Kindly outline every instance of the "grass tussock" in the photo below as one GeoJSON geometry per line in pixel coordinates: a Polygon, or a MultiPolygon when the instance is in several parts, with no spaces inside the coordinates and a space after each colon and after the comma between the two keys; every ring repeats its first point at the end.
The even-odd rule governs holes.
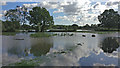
{"type": "Polygon", "coordinates": [[[48,37],[55,36],[57,34],[53,34],[41,33],[34,33],[36,34],[32,34],[29,36],[35,38],[44,37],[48,37]]]}

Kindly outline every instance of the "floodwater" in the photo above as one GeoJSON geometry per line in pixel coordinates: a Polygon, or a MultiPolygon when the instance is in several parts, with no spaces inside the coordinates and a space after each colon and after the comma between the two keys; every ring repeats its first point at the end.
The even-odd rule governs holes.
{"type": "MultiPolygon", "coordinates": [[[[42,62],[38,65],[43,66],[118,66],[118,60],[120,57],[118,56],[119,52],[118,51],[120,43],[119,41],[120,41],[119,33],[115,32],[117,33],[102,34],[88,33],[69,32],[66,33],[73,34],[73,36],[62,36],[56,35],[58,36],[49,37],[33,38],[29,37],[30,33],[19,33],[14,36],[7,36],[3,35],[2,38],[2,62],[3,66],[8,65],[12,63],[20,62],[21,60],[25,59],[27,60],[37,58],[42,58],[42,62]],[[93,37],[91,36],[94,35],[93,37]]],[[[62,34],[59,32],[59,33],[55,32],[58,34],[62,34]]]]}

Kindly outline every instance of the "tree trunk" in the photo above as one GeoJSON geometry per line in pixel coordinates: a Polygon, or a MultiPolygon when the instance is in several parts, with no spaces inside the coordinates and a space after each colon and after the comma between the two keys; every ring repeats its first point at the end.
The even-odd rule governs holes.
{"type": "Polygon", "coordinates": [[[40,24],[38,27],[38,31],[40,32],[41,28],[40,24]]]}
{"type": "Polygon", "coordinates": [[[41,32],[44,32],[45,25],[45,21],[44,21],[41,27],[41,32]]]}
{"type": "Polygon", "coordinates": [[[44,25],[42,25],[41,28],[41,32],[44,32],[44,25]]]}

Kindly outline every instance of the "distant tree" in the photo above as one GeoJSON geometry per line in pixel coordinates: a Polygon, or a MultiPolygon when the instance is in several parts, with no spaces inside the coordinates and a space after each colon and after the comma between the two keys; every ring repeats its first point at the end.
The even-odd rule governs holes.
{"type": "Polygon", "coordinates": [[[91,25],[87,24],[83,27],[86,28],[90,28],[90,26],[91,25]]]}
{"type": "Polygon", "coordinates": [[[46,26],[50,26],[54,24],[53,17],[54,16],[50,16],[49,12],[44,8],[38,7],[34,7],[34,9],[33,7],[31,11],[29,11],[30,16],[29,17],[30,24],[33,24],[34,26],[38,26],[37,27],[36,31],[39,31],[44,32],[46,26]]]}
{"type": "Polygon", "coordinates": [[[91,28],[95,28],[99,26],[95,24],[91,24],[91,28]]]}
{"type": "Polygon", "coordinates": [[[120,16],[117,12],[112,9],[108,9],[110,10],[105,10],[103,13],[98,16],[98,19],[101,24],[101,26],[106,27],[109,29],[113,27],[114,28],[118,28],[118,24],[120,23],[120,16]]]}
{"type": "Polygon", "coordinates": [[[14,32],[17,28],[18,30],[20,26],[19,22],[15,22],[7,21],[3,21],[2,24],[2,31],[9,32],[14,32]]]}
{"type": "Polygon", "coordinates": [[[75,32],[78,28],[78,25],[77,24],[73,24],[72,27],[75,32]]]}

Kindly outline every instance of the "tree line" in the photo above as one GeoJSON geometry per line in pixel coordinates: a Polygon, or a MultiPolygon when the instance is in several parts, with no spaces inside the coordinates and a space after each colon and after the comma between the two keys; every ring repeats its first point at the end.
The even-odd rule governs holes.
{"type": "Polygon", "coordinates": [[[28,9],[24,6],[20,7],[21,6],[16,6],[16,8],[15,9],[11,9],[7,11],[5,15],[4,14],[5,21],[2,21],[2,31],[5,32],[3,31],[9,32],[13,32],[17,30],[34,30],[38,32],[43,32],[48,29],[60,29],[71,30],[76,31],[78,29],[88,29],[101,30],[98,28],[103,28],[104,31],[104,28],[107,28],[107,30],[114,29],[120,29],[120,16],[117,11],[115,11],[112,9],[106,10],[102,13],[99,16],[98,14],[98,19],[100,23],[101,24],[93,24],[89,25],[87,24],[83,26],[78,26],[77,24],[69,25],[54,25],[54,22],[53,17],[52,15],[51,17],[49,12],[46,8],[40,7],[33,7],[32,9],[28,9]]]}

